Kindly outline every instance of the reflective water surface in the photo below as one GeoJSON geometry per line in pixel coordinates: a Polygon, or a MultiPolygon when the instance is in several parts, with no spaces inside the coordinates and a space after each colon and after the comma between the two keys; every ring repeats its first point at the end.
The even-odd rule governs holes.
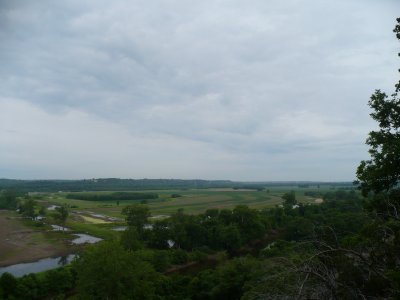
{"type": "Polygon", "coordinates": [[[53,258],[46,258],[39,260],[35,262],[27,263],[22,263],[9,266],[5,267],[0,267],[0,275],[6,272],[10,273],[16,277],[20,277],[27,274],[40,272],[52,269],[63,266],[71,262],[75,256],[74,254],[69,254],[71,255],[53,258]]]}

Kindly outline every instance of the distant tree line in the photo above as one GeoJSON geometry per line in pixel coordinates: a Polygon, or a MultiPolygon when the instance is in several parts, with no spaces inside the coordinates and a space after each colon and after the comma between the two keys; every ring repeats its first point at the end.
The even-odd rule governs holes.
{"type": "Polygon", "coordinates": [[[262,191],[264,190],[264,186],[263,185],[255,184],[244,184],[240,185],[237,185],[233,186],[234,191],[235,190],[244,189],[253,190],[262,191]]]}
{"type": "MultiPolygon", "coordinates": [[[[56,192],[61,191],[68,192],[91,191],[121,191],[165,189],[194,189],[217,188],[239,188],[260,189],[273,186],[286,186],[290,185],[295,186],[302,183],[296,182],[259,182],[255,183],[243,182],[235,182],[227,180],[191,180],[169,179],[130,179],[108,178],[100,179],[68,180],[22,180],[0,179],[0,189],[16,189],[23,192],[56,192]]],[[[352,182],[334,182],[330,183],[314,182],[309,182],[308,185],[328,184],[333,187],[347,186],[352,187],[352,182]]]]}
{"type": "Polygon", "coordinates": [[[212,188],[217,188],[232,187],[233,183],[228,180],[191,180],[169,179],[130,179],[108,178],[103,178],[101,179],[67,180],[22,180],[0,179],[0,189],[12,188],[27,192],[56,192],[61,191],[68,192],[91,191],[122,191],[158,189],[171,189],[212,188]]]}

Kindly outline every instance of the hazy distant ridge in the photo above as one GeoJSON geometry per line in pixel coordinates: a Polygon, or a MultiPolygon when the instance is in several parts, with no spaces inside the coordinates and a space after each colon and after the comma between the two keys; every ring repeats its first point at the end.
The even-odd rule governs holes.
{"type": "MultiPolygon", "coordinates": [[[[236,182],[228,180],[205,180],[195,179],[191,180],[175,179],[130,179],[108,178],[100,179],[66,180],[26,180],[4,179],[0,179],[0,189],[13,188],[23,191],[39,192],[74,191],[110,191],[156,189],[166,189],[174,188],[178,189],[199,188],[252,188],[256,189],[262,187],[282,185],[309,185],[328,184],[325,182],[298,181],[256,182],[236,182]]],[[[352,185],[352,182],[331,182],[330,185],[352,185]]]]}

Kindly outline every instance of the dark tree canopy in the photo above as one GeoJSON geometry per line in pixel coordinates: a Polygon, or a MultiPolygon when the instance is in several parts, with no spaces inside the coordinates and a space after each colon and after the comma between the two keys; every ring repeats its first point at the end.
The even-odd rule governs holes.
{"type": "Polygon", "coordinates": [[[149,264],[139,259],[134,253],[125,251],[118,243],[112,242],[105,242],[87,249],[75,262],[75,267],[77,271],[77,288],[81,299],[156,299],[154,285],[152,281],[156,282],[157,275],[149,264]]]}
{"type": "MultiPolygon", "coordinates": [[[[362,232],[367,243],[364,242],[364,249],[361,253],[368,253],[367,257],[363,263],[365,269],[369,269],[376,274],[365,281],[366,294],[383,299],[400,299],[400,255],[400,237],[399,233],[400,223],[400,100],[399,96],[400,88],[400,80],[395,86],[395,92],[390,96],[378,90],[372,95],[368,105],[374,110],[370,115],[378,124],[380,130],[370,132],[366,142],[370,147],[369,151],[371,159],[361,162],[357,170],[357,175],[359,186],[364,196],[369,196],[369,200],[365,202],[367,209],[372,212],[373,220],[368,226],[364,227],[362,232]]],[[[395,28],[396,37],[400,40],[400,17],[395,28]]]]}
{"type": "Polygon", "coordinates": [[[20,213],[27,217],[34,218],[35,216],[35,205],[37,204],[35,200],[31,198],[27,198],[22,204],[20,208],[20,213]]]}
{"type": "MultiPolygon", "coordinates": [[[[400,174],[400,99],[398,94],[400,91],[400,80],[395,87],[395,92],[390,96],[377,89],[370,99],[369,106],[374,110],[370,115],[379,124],[379,130],[371,131],[367,139],[366,144],[370,146],[369,152],[372,158],[361,162],[357,170],[357,176],[360,187],[365,196],[370,192],[378,193],[385,192],[395,193],[399,190],[400,174]]],[[[400,40],[400,17],[394,30],[398,39],[400,40]]]]}
{"type": "Polygon", "coordinates": [[[122,214],[126,216],[126,220],[129,226],[135,226],[138,231],[140,234],[143,230],[144,226],[147,222],[147,219],[151,216],[149,208],[145,205],[130,205],[125,207],[124,207],[122,211],[122,214]]]}
{"type": "Polygon", "coordinates": [[[17,197],[17,193],[15,190],[9,189],[7,190],[1,190],[0,193],[0,209],[13,209],[17,208],[18,202],[17,197]]]}
{"type": "Polygon", "coordinates": [[[286,206],[291,207],[296,204],[297,204],[295,192],[293,191],[286,193],[282,196],[283,201],[284,199],[283,205],[286,206]]]}
{"type": "MultiPolygon", "coordinates": [[[[61,222],[63,227],[65,227],[65,224],[69,214],[69,210],[67,205],[65,204],[64,204],[59,207],[56,208],[56,211],[55,218],[61,222]]],[[[64,228],[63,229],[64,231],[64,228]]]]}

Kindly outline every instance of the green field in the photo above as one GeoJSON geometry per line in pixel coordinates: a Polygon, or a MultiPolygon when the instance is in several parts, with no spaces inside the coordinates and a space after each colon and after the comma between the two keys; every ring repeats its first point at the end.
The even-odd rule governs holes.
{"type": "MultiPolygon", "coordinates": [[[[151,199],[146,202],[153,216],[164,215],[170,215],[182,208],[184,212],[188,214],[199,214],[210,208],[225,209],[231,209],[238,205],[247,205],[250,207],[259,209],[273,207],[281,203],[283,194],[290,191],[295,191],[297,200],[303,203],[315,203],[315,197],[304,196],[304,193],[308,191],[318,191],[322,194],[335,189],[327,184],[326,186],[301,188],[297,186],[288,186],[266,187],[263,191],[225,188],[221,189],[195,189],[173,190],[159,190],[145,191],[159,194],[159,199],[151,199]],[[173,193],[181,196],[179,197],[172,197],[173,193]]],[[[86,212],[100,214],[113,217],[123,218],[121,211],[124,206],[132,204],[138,204],[142,201],[133,200],[109,201],[91,201],[70,199],[64,198],[68,194],[74,193],[50,193],[48,194],[42,194],[42,199],[53,204],[61,204],[65,203],[71,206],[73,211],[86,212]]],[[[85,192],[88,194],[93,193],[106,195],[113,192],[85,192]]],[[[341,187],[334,187],[337,189],[341,187]]]]}

